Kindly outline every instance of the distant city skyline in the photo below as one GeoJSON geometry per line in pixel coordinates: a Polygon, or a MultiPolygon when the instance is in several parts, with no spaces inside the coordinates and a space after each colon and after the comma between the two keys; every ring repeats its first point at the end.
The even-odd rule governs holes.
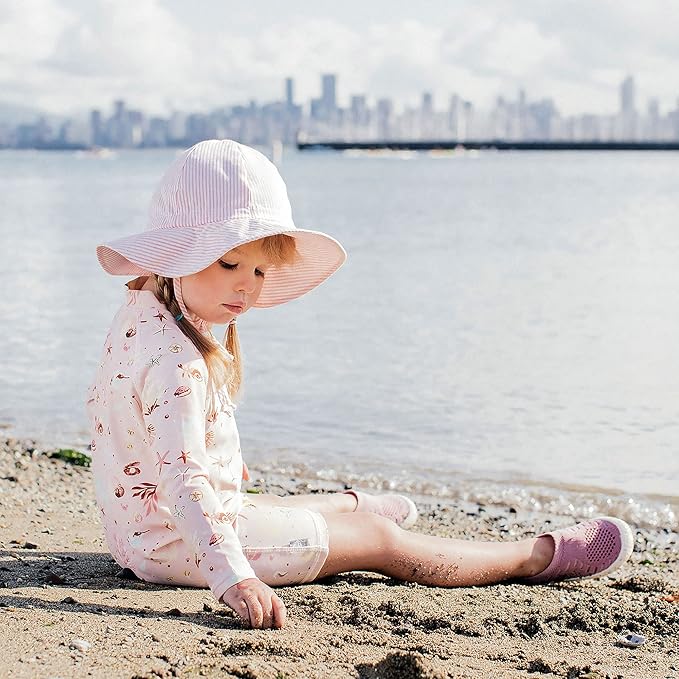
{"type": "Polygon", "coordinates": [[[94,147],[135,148],[186,146],[208,138],[232,138],[252,145],[294,144],[299,140],[313,143],[331,141],[341,142],[450,141],[456,142],[497,140],[508,141],[626,141],[679,142],[679,100],[673,109],[662,111],[655,97],[639,108],[635,79],[629,74],[619,85],[617,109],[603,115],[583,114],[563,116],[552,98],[532,100],[523,89],[513,98],[498,95],[489,111],[480,109],[453,91],[439,106],[431,92],[422,92],[418,106],[400,106],[390,97],[375,98],[365,93],[351,94],[350,106],[339,106],[337,95],[338,75],[333,73],[320,74],[320,95],[305,102],[296,101],[294,78],[288,76],[282,84],[281,97],[274,101],[259,103],[254,100],[209,111],[174,111],[168,116],[154,116],[130,107],[124,100],[116,100],[110,113],[97,109],[91,110],[86,120],[68,119],[56,126],[43,116],[33,123],[12,126],[0,123],[0,147],[21,148],[89,148],[94,147]]]}
{"type": "Polygon", "coordinates": [[[300,101],[317,96],[317,73],[338,73],[337,103],[348,108],[352,93],[370,93],[376,99],[388,97],[412,107],[419,105],[422,92],[430,92],[437,103],[455,92],[481,109],[492,108],[496,95],[512,99],[521,88],[537,100],[551,97],[563,115],[582,113],[601,115],[611,111],[621,81],[631,72],[636,76],[638,101],[656,97],[661,110],[674,110],[679,92],[679,43],[671,16],[674,7],[665,0],[587,2],[580,0],[523,1],[487,0],[482,5],[433,0],[418,8],[401,0],[374,0],[369,3],[353,0],[325,5],[304,0],[289,3],[255,0],[246,6],[212,0],[196,4],[173,0],[6,0],[0,21],[0,104],[33,108],[47,113],[72,116],[87,107],[106,108],[112,100],[124,99],[130,107],[157,116],[173,111],[206,111],[254,99],[260,103],[280,98],[280,81],[294,73],[300,101]]]}

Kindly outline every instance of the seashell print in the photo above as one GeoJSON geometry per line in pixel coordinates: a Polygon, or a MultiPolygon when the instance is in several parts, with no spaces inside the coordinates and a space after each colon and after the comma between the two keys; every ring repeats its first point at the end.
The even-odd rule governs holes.
{"type": "Polygon", "coordinates": [[[198,381],[203,381],[203,377],[201,372],[198,369],[192,368],[190,370],[189,368],[189,373],[192,377],[198,381]]]}
{"type": "Polygon", "coordinates": [[[123,472],[129,476],[133,476],[137,475],[141,473],[139,466],[141,461],[136,461],[128,464],[124,467],[123,472]]]}
{"type": "Polygon", "coordinates": [[[216,545],[221,543],[224,539],[224,536],[220,534],[214,533],[213,533],[210,538],[209,543],[210,546],[216,545]]]}
{"type": "Polygon", "coordinates": [[[156,436],[155,431],[155,427],[152,423],[147,426],[147,430],[151,444],[155,440],[156,436]]]}
{"type": "Polygon", "coordinates": [[[104,431],[103,424],[97,419],[99,418],[95,418],[95,422],[96,430],[98,434],[102,435],[104,431]]]}
{"type": "Polygon", "coordinates": [[[172,353],[178,353],[182,351],[182,346],[178,344],[174,344],[169,347],[169,351],[172,353]]]}
{"type": "Polygon", "coordinates": [[[232,523],[235,521],[236,517],[235,513],[231,512],[227,513],[223,512],[220,512],[215,514],[212,518],[218,523],[232,523]]]}
{"type": "Polygon", "coordinates": [[[126,331],[125,336],[128,338],[130,338],[136,335],[136,329],[135,327],[131,327],[126,331]]]}
{"type": "Polygon", "coordinates": [[[116,379],[129,379],[129,377],[122,374],[123,373],[119,373],[116,375],[116,379]]]}
{"type": "Polygon", "coordinates": [[[96,451],[96,443],[94,439],[92,439],[90,446],[91,451],[96,451]]]}
{"type": "Polygon", "coordinates": [[[133,436],[135,435],[135,431],[131,429],[128,429],[127,431],[128,435],[133,436]]]}
{"type": "Polygon", "coordinates": [[[122,485],[118,484],[115,489],[114,492],[115,496],[119,498],[124,497],[122,496],[126,493],[122,485]]]}
{"type": "Polygon", "coordinates": [[[179,397],[183,397],[188,395],[192,392],[191,391],[190,387],[183,386],[179,386],[174,393],[174,396],[179,397]]]}
{"type": "Polygon", "coordinates": [[[194,502],[198,502],[202,499],[203,495],[202,491],[198,490],[193,490],[190,495],[190,499],[194,502]]]}

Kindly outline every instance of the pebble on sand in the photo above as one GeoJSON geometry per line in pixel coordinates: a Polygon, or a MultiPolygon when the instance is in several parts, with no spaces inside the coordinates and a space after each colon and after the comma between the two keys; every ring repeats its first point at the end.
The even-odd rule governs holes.
{"type": "Polygon", "coordinates": [[[71,642],[69,647],[76,650],[83,652],[87,652],[91,647],[91,643],[83,639],[75,639],[71,641],[71,642]]]}

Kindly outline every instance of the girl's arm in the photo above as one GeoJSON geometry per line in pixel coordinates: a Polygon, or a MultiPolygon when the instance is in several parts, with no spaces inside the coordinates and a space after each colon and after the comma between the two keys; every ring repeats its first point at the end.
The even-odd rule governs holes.
{"type": "MultiPolygon", "coordinates": [[[[243,552],[233,525],[240,502],[236,485],[232,498],[219,499],[208,480],[208,459],[205,439],[206,365],[198,358],[180,367],[174,354],[162,356],[160,363],[147,368],[138,386],[147,431],[156,435],[150,450],[155,465],[137,486],[139,498],[144,501],[146,514],[156,511],[159,503],[169,508],[173,517],[167,529],[176,530],[194,553],[194,563],[186,565],[187,570],[198,568],[218,600],[235,584],[256,577],[243,552]]],[[[242,470],[239,462],[237,471],[239,478],[242,470]]]]}

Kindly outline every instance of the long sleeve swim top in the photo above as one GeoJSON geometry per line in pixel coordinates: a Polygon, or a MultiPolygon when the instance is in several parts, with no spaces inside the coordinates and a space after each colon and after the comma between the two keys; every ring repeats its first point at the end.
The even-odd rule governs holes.
{"type": "Polygon", "coordinates": [[[241,507],[242,459],[233,405],[225,389],[220,390],[215,411],[207,412],[207,366],[199,351],[181,331],[172,316],[150,290],[127,290],[125,303],[116,314],[105,341],[101,362],[88,392],[87,409],[92,431],[92,466],[96,497],[109,548],[116,561],[143,579],[167,562],[177,541],[181,539],[194,555],[183,572],[189,582],[192,569],[198,569],[218,600],[228,588],[242,580],[256,577],[243,552],[234,527],[241,507]]]}

